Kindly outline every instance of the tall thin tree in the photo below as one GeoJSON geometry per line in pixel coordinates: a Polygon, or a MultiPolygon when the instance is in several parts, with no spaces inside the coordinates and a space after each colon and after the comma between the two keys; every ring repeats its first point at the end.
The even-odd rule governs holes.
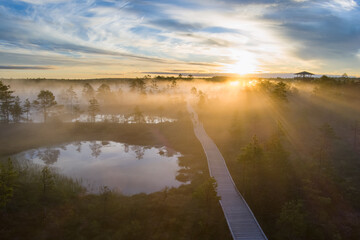
{"type": "Polygon", "coordinates": [[[26,99],[24,104],[23,107],[23,111],[26,115],[26,121],[29,122],[29,116],[31,108],[31,104],[29,100],[27,99],[26,99]]]}
{"type": "Polygon", "coordinates": [[[0,83],[0,111],[1,117],[4,122],[8,123],[10,119],[11,109],[14,102],[14,98],[16,98],[12,95],[14,91],[11,91],[9,85],[4,85],[1,80],[0,83]]]}
{"type": "Polygon", "coordinates": [[[11,109],[11,113],[13,121],[13,122],[17,123],[20,122],[22,114],[23,114],[23,108],[22,108],[20,99],[17,95],[17,97],[15,97],[15,100],[13,105],[11,109]]]}
{"type": "Polygon", "coordinates": [[[44,124],[47,121],[48,109],[56,105],[58,103],[55,101],[55,97],[54,95],[51,91],[47,90],[41,90],[37,97],[37,98],[34,102],[34,107],[35,105],[38,109],[43,111],[44,124]]]}
{"type": "Polygon", "coordinates": [[[98,101],[94,98],[93,98],[89,100],[88,112],[90,117],[91,122],[95,122],[95,119],[96,115],[100,110],[99,104],[98,101]]]}

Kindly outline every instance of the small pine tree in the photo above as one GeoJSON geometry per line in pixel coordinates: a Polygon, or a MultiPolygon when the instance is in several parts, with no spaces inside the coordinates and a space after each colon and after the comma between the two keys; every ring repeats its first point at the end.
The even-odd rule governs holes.
{"type": "Polygon", "coordinates": [[[48,166],[44,166],[44,167],[41,172],[41,176],[42,190],[43,198],[45,201],[47,200],[49,196],[49,192],[54,185],[54,177],[52,173],[50,168],[48,166]]]}
{"type": "Polygon", "coordinates": [[[26,99],[24,104],[23,107],[23,112],[26,113],[26,121],[29,122],[29,116],[31,108],[31,104],[29,100],[27,99],[26,99]]]}
{"type": "Polygon", "coordinates": [[[90,117],[91,122],[95,122],[95,119],[96,115],[100,110],[99,104],[98,101],[94,98],[93,98],[89,100],[88,112],[90,117]]]}
{"type": "Polygon", "coordinates": [[[84,98],[88,99],[89,100],[93,98],[95,94],[95,90],[94,89],[89,83],[85,83],[83,87],[82,93],[84,98]]]}
{"type": "Polygon", "coordinates": [[[281,81],[276,84],[275,85],[273,89],[273,93],[276,98],[283,101],[287,101],[288,88],[287,84],[281,81]]]}
{"type": "Polygon", "coordinates": [[[259,143],[259,142],[256,135],[254,135],[251,143],[250,143],[242,149],[242,153],[241,154],[238,158],[238,161],[243,162],[256,162],[260,160],[263,156],[263,150],[259,143]]]}
{"type": "Polygon", "coordinates": [[[68,105],[70,105],[70,110],[72,115],[74,115],[74,107],[77,101],[77,95],[72,86],[70,86],[65,92],[65,100],[68,105]]]}
{"type": "Polygon", "coordinates": [[[216,180],[212,177],[211,177],[201,185],[194,191],[193,196],[194,198],[199,200],[202,206],[207,209],[211,209],[221,198],[217,195],[217,184],[216,180]]]}
{"type": "Polygon", "coordinates": [[[16,124],[17,123],[21,120],[21,117],[23,113],[24,112],[22,107],[21,105],[20,98],[17,96],[15,99],[14,103],[11,109],[11,114],[13,118],[13,120],[16,124]]]}
{"type": "Polygon", "coordinates": [[[1,80],[0,83],[0,116],[5,123],[9,123],[12,105],[13,105],[15,97],[12,95],[14,91],[11,91],[9,85],[4,85],[1,80]]]}
{"type": "Polygon", "coordinates": [[[98,98],[100,102],[104,102],[108,100],[111,93],[111,90],[109,85],[102,83],[104,84],[101,84],[97,90],[97,98],[98,98]]]}
{"type": "Polygon", "coordinates": [[[151,87],[152,91],[156,92],[158,89],[157,78],[156,80],[155,78],[151,80],[151,87]]]}
{"type": "Polygon", "coordinates": [[[134,117],[134,121],[137,123],[141,123],[145,122],[145,118],[142,112],[138,106],[137,105],[134,109],[133,115],[134,117]]]}
{"type": "Polygon", "coordinates": [[[317,150],[316,149],[315,155],[318,159],[319,165],[320,168],[324,167],[323,165],[324,161],[328,160],[329,155],[331,150],[332,144],[335,139],[337,139],[337,137],[333,128],[327,123],[325,123],[319,128],[319,132],[320,138],[317,150]]]}
{"type": "Polygon", "coordinates": [[[12,199],[16,185],[16,180],[18,176],[18,172],[14,168],[12,160],[9,158],[7,162],[8,163],[1,163],[0,161],[0,208],[6,208],[7,204],[12,199]]]}
{"type": "Polygon", "coordinates": [[[38,109],[43,111],[44,120],[44,124],[46,122],[48,113],[48,109],[56,105],[58,103],[55,101],[55,97],[54,95],[51,91],[47,90],[41,90],[37,97],[37,98],[34,102],[34,104],[38,109]]]}
{"type": "Polygon", "coordinates": [[[197,91],[196,87],[192,87],[190,92],[192,93],[190,94],[197,95],[197,91]]]}
{"type": "Polygon", "coordinates": [[[177,87],[177,83],[176,79],[173,79],[171,82],[171,88],[176,88],[177,87]]]}
{"type": "Polygon", "coordinates": [[[250,143],[242,149],[241,153],[238,157],[237,160],[240,164],[240,166],[242,170],[242,189],[244,193],[244,195],[251,191],[251,185],[254,183],[255,179],[255,168],[260,165],[264,155],[263,150],[258,140],[256,135],[254,135],[251,143],[250,143]],[[250,182],[249,181],[250,175],[254,181],[250,182]]]}
{"type": "Polygon", "coordinates": [[[284,204],[280,213],[280,215],[276,223],[279,230],[277,234],[277,239],[304,239],[306,232],[307,226],[306,221],[306,217],[304,213],[304,209],[303,205],[301,201],[292,201],[284,204]]]}
{"type": "Polygon", "coordinates": [[[198,105],[199,107],[203,107],[205,105],[206,99],[207,98],[205,93],[200,90],[198,92],[199,102],[198,100],[198,105]]]}

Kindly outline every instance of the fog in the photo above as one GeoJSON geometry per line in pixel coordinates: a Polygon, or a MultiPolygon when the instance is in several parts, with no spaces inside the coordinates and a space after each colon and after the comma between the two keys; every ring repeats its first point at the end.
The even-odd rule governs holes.
{"type": "MultiPolygon", "coordinates": [[[[238,121],[247,134],[260,136],[265,139],[269,137],[274,128],[280,123],[294,147],[300,147],[305,144],[303,138],[307,133],[312,132],[324,123],[328,123],[349,141],[353,141],[351,127],[360,116],[358,84],[347,84],[339,79],[337,85],[326,83],[285,80],[284,93],[271,92],[276,90],[272,89],[279,80],[254,79],[232,79],[216,82],[209,79],[198,79],[184,80],[173,78],[169,80],[150,79],[147,75],[144,79],[94,80],[3,80],[4,84],[9,84],[14,96],[19,96],[22,103],[27,99],[33,102],[41,90],[49,90],[54,94],[57,104],[48,110],[49,121],[70,122],[80,121],[85,122],[89,121],[89,100],[93,98],[97,99],[99,107],[95,117],[96,121],[127,123],[135,123],[134,114],[142,114],[140,121],[151,123],[171,122],[182,118],[186,116],[185,102],[189,101],[196,106],[205,123],[211,128],[222,125],[224,129],[230,129],[234,121],[238,121]],[[91,92],[87,94],[85,84],[91,88],[91,92]]],[[[23,113],[21,122],[42,122],[42,111],[32,107],[30,111],[30,118],[26,120],[23,113]]],[[[229,131],[220,131],[224,138],[231,134],[229,131]]],[[[306,141],[309,145],[314,143],[306,141]]]]}
{"type": "MultiPolygon", "coordinates": [[[[348,239],[356,239],[359,233],[360,152],[359,126],[360,112],[360,85],[357,79],[324,77],[312,79],[275,79],[217,78],[203,79],[153,78],[146,76],[140,79],[49,80],[44,79],[2,80],[5,85],[9,85],[13,96],[19,96],[21,108],[27,98],[31,104],[29,112],[22,111],[16,118],[14,107],[7,112],[2,110],[1,121],[2,140],[0,146],[1,156],[5,157],[31,149],[49,148],[68,143],[86,141],[112,141],[159,149],[165,147],[181,154],[177,163],[180,168],[174,177],[179,184],[173,192],[172,205],[184,190],[191,197],[206,185],[208,174],[206,159],[201,147],[195,137],[186,104],[191,104],[199,116],[200,121],[223,155],[235,183],[259,221],[266,234],[277,239],[287,239],[286,236],[295,236],[299,239],[329,239],[336,235],[348,239]],[[41,94],[46,89],[49,99],[54,98],[46,108],[41,108],[41,94]],[[289,226],[300,224],[301,228],[293,232],[289,226]]],[[[215,212],[220,209],[215,193],[205,205],[214,200],[215,212]]],[[[195,206],[184,200],[185,208],[190,209],[195,206]]],[[[221,211],[211,216],[217,219],[221,211]]],[[[204,209],[204,216],[211,218],[204,209]]],[[[229,233],[219,231],[220,235],[229,233]]]]}
{"type": "MultiPolygon", "coordinates": [[[[171,122],[184,117],[187,113],[184,107],[185,102],[189,101],[198,107],[198,111],[210,128],[221,125],[225,129],[229,129],[235,120],[239,121],[248,134],[253,135],[255,134],[267,139],[276,125],[281,124],[294,147],[300,147],[305,144],[302,137],[325,123],[329,124],[350,141],[352,133],[351,127],[360,116],[358,84],[348,84],[340,82],[336,85],[289,80],[285,80],[284,89],[279,89],[286,91],[284,100],[273,88],[278,81],[272,81],[261,79],[231,79],[226,81],[216,82],[204,79],[183,80],[174,78],[169,80],[159,80],[146,77],[144,79],[120,80],[3,80],[4,84],[9,84],[14,96],[19,96],[22,103],[27,99],[33,102],[41,90],[49,90],[54,94],[57,104],[48,110],[49,121],[72,122],[80,121],[84,122],[88,121],[89,99],[96,98],[100,109],[96,113],[96,122],[105,121],[109,122],[132,123],[136,122],[134,115],[137,111],[144,118],[139,120],[149,123],[171,122]],[[86,93],[85,84],[91,87],[91,93],[86,93]]],[[[41,122],[43,113],[35,108],[31,108],[28,121],[22,114],[21,122],[41,122]]],[[[231,133],[227,131],[220,131],[224,138],[231,133]]],[[[312,142],[305,141],[309,146],[312,142]]]]}

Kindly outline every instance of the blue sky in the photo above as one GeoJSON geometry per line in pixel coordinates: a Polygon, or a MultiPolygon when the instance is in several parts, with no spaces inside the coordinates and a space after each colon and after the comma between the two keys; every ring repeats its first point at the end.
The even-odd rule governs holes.
{"type": "Polygon", "coordinates": [[[275,0],[229,0],[225,1],[213,0],[171,0],[127,0],[0,0],[0,77],[54,77],[58,78],[117,77],[121,76],[126,77],[142,76],[146,73],[190,73],[202,75],[220,75],[224,73],[280,73],[307,70],[315,73],[360,75],[360,2],[353,0],[275,0]]]}

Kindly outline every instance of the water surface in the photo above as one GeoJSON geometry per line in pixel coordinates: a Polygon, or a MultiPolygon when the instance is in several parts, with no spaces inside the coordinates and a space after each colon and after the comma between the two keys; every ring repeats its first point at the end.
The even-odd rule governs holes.
{"type": "MultiPolygon", "coordinates": [[[[135,123],[140,122],[133,116],[127,116],[123,114],[117,114],[113,115],[109,114],[97,114],[95,117],[95,122],[103,122],[124,123],[135,123]]],[[[154,116],[144,115],[141,120],[139,121],[144,123],[151,124],[156,124],[166,122],[174,122],[177,120],[176,119],[165,117],[154,116]]],[[[72,122],[90,122],[90,116],[86,114],[81,114],[80,116],[72,120],[72,122]]]]}
{"type": "Polygon", "coordinates": [[[111,189],[118,191],[126,195],[130,195],[138,193],[149,193],[159,191],[166,187],[177,187],[182,183],[175,179],[176,174],[179,169],[178,160],[181,154],[165,147],[152,147],[132,145],[109,141],[83,141],[47,148],[41,148],[24,152],[15,156],[19,159],[27,159],[37,164],[44,165],[48,165],[55,169],[60,173],[75,179],[81,179],[82,184],[91,192],[98,192],[101,186],[107,186],[111,189]]]}

